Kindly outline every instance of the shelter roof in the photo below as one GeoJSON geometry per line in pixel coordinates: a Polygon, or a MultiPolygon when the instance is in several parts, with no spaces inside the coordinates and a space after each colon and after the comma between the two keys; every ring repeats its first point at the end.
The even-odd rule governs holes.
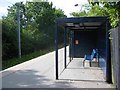
{"type": "Polygon", "coordinates": [[[56,21],[57,25],[59,26],[63,26],[68,28],[72,30],[97,30],[98,29],[108,21],[108,18],[104,16],[98,16],[96,17],[78,17],[64,18],[58,18],[56,21]]]}

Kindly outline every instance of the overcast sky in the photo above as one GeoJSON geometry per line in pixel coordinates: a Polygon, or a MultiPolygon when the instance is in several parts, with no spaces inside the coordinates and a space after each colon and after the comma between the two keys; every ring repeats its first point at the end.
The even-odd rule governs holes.
{"type": "MultiPolygon", "coordinates": [[[[50,3],[52,1],[54,6],[57,8],[58,8],[62,9],[65,13],[66,15],[70,17],[70,13],[75,11],[79,11],[81,7],[81,5],[88,3],[88,1],[86,0],[48,0],[50,3]],[[75,4],[79,4],[80,5],[76,7],[74,6],[75,4]]],[[[7,10],[8,6],[10,6],[15,3],[21,1],[25,2],[26,0],[0,0],[0,19],[2,16],[7,14],[7,10]]],[[[27,0],[28,1],[30,0],[27,0]]]]}

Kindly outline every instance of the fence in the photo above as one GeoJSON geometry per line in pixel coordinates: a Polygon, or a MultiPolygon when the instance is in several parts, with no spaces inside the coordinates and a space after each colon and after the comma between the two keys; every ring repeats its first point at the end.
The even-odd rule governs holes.
{"type": "Polygon", "coordinates": [[[111,56],[112,64],[111,62],[112,70],[112,81],[115,86],[120,89],[120,27],[118,27],[116,28],[111,30],[111,56]]]}

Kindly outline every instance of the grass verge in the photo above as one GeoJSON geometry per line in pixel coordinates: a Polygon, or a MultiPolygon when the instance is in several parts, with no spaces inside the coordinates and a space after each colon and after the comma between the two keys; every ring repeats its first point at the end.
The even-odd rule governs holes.
{"type": "MultiPolygon", "coordinates": [[[[32,59],[40,56],[50,52],[54,51],[54,47],[49,47],[49,48],[42,50],[31,53],[32,54],[25,55],[20,58],[15,58],[7,60],[2,61],[2,70],[3,70],[16,65],[24,62],[32,59]]],[[[63,46],[63,44],[59,45],[59,48],[62,48],[63,46]]]]}
{"type": "Polygon", "coordinates": [[[54,50],[54,48],[52,47],[50,48],[48,48],[43,50],[37,51],[27,55],[24,55],[20,58],[15,58],[7,60],[2,61],[2,70],[6,69],[13,66],[21,63],[32,59],[45,54],[50,52],[54,50]]]}

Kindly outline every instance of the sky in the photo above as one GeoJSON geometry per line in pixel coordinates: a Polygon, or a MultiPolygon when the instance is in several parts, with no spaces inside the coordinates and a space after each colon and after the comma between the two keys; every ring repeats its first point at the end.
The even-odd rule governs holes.
{"type": "MultiPolygon", "coordinates": [[[[57,8],[59,8],[63,10],[65,14],[69,17],[71,17],[70,14],[70,13],[75,12],[81,11],[80,10],[82,5],[88,3],[88,0],[48,0],[49,2],[53,2],[53,5],[57,8]],[[76,7],[73,5],[78,4],[78,6],[76,7]]],[[[0,0],[0,18],[5,15],[7,15],[7,10],[8,6],[13,6],[11,5],[17,2],[21,2],[20,1],[26,2],[26,0],[5,0],[0,0]]],[[[27,0],[27,1],[31,1],[29,0],[27,0]]]]}

